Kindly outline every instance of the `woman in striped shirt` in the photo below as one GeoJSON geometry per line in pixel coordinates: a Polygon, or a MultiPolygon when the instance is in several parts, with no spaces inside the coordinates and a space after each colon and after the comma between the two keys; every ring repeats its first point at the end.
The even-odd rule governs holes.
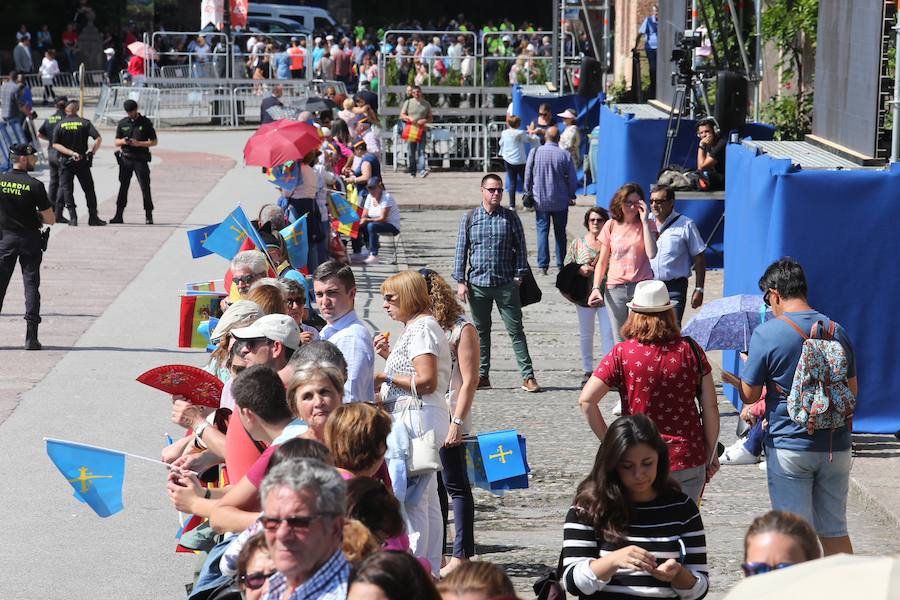
{"type": "Polygon", "coordinates": [[[652,421],[644,415],[619,417],[610,427],[599,450],[591,473],[579,486],[573,505],[567,513],[562,554],[563,582],[567,592],[583,599],[621,599],[639,597],[701,599],[708,593],[708,583],[705,532],[697,506],[669,477],[669,461],[667,447],[652,421]]]}

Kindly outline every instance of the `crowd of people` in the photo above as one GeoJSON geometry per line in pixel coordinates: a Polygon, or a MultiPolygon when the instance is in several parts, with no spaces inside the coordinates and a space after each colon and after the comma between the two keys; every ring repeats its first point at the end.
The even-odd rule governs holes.
{"type": "MultiPolygon", "coordinates": [[[[227,300],[211,338],[216,347],[205,369],[225,382],[219,410],[203,409],[175,396],[170,418],[189,432],[164,450],[163,459],[174,467],[167,488],[174,508],[206,520],[180,538],[181,546],[206,553],[190,597],[204,597],[217,589],[241,589],[248,598],[516,598],[508,577],[495,566],[475,560],[475,506],[466,465],[465,439],[477,390],[490,387],[492,305],[496,302],[511,339],[526,393],[540,392],[523,328],[521,288],[530,270],[519,213],[501,206],[503,178],[490,173],[481,180],[482,202],[460,219],[453,276],[457,288],[432,269],[402,271],[383,280],[379,289],[387,316],[404,326],[399,338],[368,329],[356,313],[357,280],[352,266],[327,254],[305,265],[290,265],[276,232],[278,223],[315,209],[316,199],[305,191],[282,206],[264,206],[256,223],[267,248],[237,253],[230,266],[239,297],[227,300]],[[308,293],[296,266],[312,272],[312,297],[308,293]],[[447,546],[449,511],[453,511],[453,539],[447,546]]],[[[680,332],[683,303],[702,304],[703,265],[693,223],[673,210],[674,192],[663,186],[652,189],[649,210],[641,187],[630,183],[617,192],[609,211],[591,207],[584,217],[587,233],[562,251],[584,282],[579,310],[586,376],[579,401],[588,427],[601,442],[593,468],[575,491],[564,525],[557,584],[578,598],[633,597],[704,598],[711,585],[701,497],[720,467],[719,416],[712,372],[704,350],[680,332]],[[598,406],[615,389],[620,397],[620,417],[608,424],[598,406]],[[594,364],[593,328],[595,323],[617,342],[604,342],[604,358],[594,364]],[[698,286],[689,298],[685,281],[695,269],[698,286]]],[[[752,521],[746,537],[744,571],[748,577],[838,552],[853,552],[846,526],[850,435],[847,424],[812,431],[787,415],[786,400],[805,340],[797,332],[831,320],[809,307],[805,276],[798,262],[783,258],[769,267],[759,285],[776,318],[755,329],[742,381],[733,376],[748,407],[759,400],[763,384],[770,388],[760,411],[743,415],[761,427],[773,511],[752,521]]],[[[847,336],[838,325],[831,330],[848,363],[847,386],[856,392],[855,363],[847,336]]],[[[304,179],[315,181],[335,168],[316,151],[304,163],[304,179]]],[[[386,208],[383,181],[367,170],[369,192],[386,208]]],[[[554,143],[553,125],[545,133],[545,145],[554,143]]]]}

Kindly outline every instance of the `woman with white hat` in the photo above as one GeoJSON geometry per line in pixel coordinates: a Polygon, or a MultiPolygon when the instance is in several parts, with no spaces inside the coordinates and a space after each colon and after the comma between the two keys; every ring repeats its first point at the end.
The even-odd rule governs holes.
{"type": "Polygon", "coordinates": [[[682,337],[675,316],[674,307],[664,282],[648,279],[637,284],[633,299],[627,303],[630,313],[621,331],[626,340],[616,345],[601,362],[582,391],[579,402],[592,430],[601,441],[607,432],[607,424],[599,411],[599,401],[614,387],[622,394],[622,414],[644,414],[653,420],[669,448],[672,478],[679,482],[684,493],[698,503],[705,484],[718,470],[717,446],[719,431],[719,415],[714,384],[710,366],[702,349],[692,339],[682,337]],[[699,413],[696,399],[700,399],[699,413]]]}
{"type": "Polygon", "coordinates": [[[569,152],[577,170],[581,165],[581,156],[580,152],[581,136],[577,123],[577,114],[573,108],[568,108],[564,111],[556,115],[563,120],[565,127],[560,137],[559,147],[569,152]]]}

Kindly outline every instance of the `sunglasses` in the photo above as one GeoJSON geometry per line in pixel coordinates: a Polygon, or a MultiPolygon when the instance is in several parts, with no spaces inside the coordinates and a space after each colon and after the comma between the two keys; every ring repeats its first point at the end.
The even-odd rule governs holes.
{"type": "Polygon", "coordinates": [[[637,202],[632,202],[628,201],[630,202],[624,202],[624,206],[629,207],[636,207],[640,204],[637,202]]]}
{"type": "Polygon", "coordinates": [[[237,277],[233,277],[233,282],[238,285],[242,284],[246,284],[248,285],[254,282],[258,277],[254,275],[247,275],[245,276],[237,277]]]}
{"type": "Polygon", "coordinates": [[[604,223],[606,220],[607,219],[599,218],[591,218],[587,221],[590,223],[604,223]]]}
{"type": "Polygon", "coordinates": [[[502,187],[498,187],[500,188],[482,188],[491,195],[498,194],[502,194],[504,190],[502,187]]]}
{"type": "Polygon", "coordinates": [[[391,304],[395,303],[397,300],[397,295],[388,293],[389,294],[384,294],[383,298],[386,303],[391,304]]]}
{"type": "Polygon", "coordinates": [[[243,575],[239,577],[239,583],[246,586],[248,589],[256,590],[262,587],[268,579],[276,573],[276,571],[272,571],[268,573],[262,573],[260,572],[243,575]]]}
{"type": "Polygon", "coordinates": [[[653,204],[658,204],[656,205],[663,204],[669,202],[669,198],[651,198],[650,203],[653,204]]]}
{"type": "Polygon", "coordinates": [[[771,290],[766,290],[766,291],[763,296],[763,301],[766,306],[771,306],[770,302],[770,298],[771,290]]]}
{"type": "Polygon", "coordinates": [[[238,354],[242,353],[245,349],[249,352],[255,352],[261,345],[269,343],[268,338],[262,337],[257,338],[237,339],[232,349],[232,353],[238,354]]]}
{"type": "Polygon", "coordinates": [[[297,306],[303,306],[306,304],[305,303],[304,299],[293,297],[285,299],[285,303],[288,305],[297,306]]]}
{"type": "Polygon", "coordinates": [[[761,562],[749,562],[747,563],[742,563],[741,567],[746,577],[762,574],[792,566],[796,563],[787,562],[779,563],[775,565],[771,565],[761,562]]]}
{"type": "Polygon", "coordinates": [[[306,530],[318,519],[324,517],[331,517],[336,515],[330,513],[321,513],[307,516],[299,516],[280,518],[264,516],[260,516],[258,520],[266,531],[271,532],[277,531],[282,523],[286,524],[288,528],[295,531],[300,530],[306,530]]]}

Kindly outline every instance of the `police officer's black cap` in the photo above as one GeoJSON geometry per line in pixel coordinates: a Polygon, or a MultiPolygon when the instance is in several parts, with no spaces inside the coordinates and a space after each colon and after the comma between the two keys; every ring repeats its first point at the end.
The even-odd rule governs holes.
{"type": "Polygon", "coordinates": [[[131,112],[137,110],[138,106],[137,102],[131,99],[127,99],[123,104],[123,107],[126,112],[131,112]]]}
{"type": "Polygon", "coordinates": [[[56,97],[55,106],[58,108],[64,108],[65,106],[68,102],[68,98],[65,96],[58,96],[56,97]]]}
{"type": "Polygon", "coordinates": [[[17,157],[36,155],[36,151],[34,147],[30,144],[24,143],[15,143],[17,144],[12,144],[9,148],[10,155],[13,156],[19,156],[17,157]]]}

